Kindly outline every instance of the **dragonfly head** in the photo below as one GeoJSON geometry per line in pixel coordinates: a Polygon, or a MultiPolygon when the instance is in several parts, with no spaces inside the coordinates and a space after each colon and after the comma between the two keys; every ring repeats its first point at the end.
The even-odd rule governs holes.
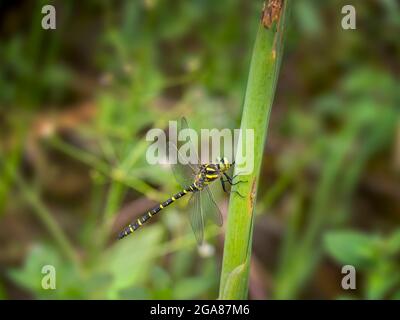
{"type": "Polygon", "coordinates": [[[234,163],[234,162],[231,164],[226,157],[222,158],[219,158],[218,156],[217,161],[219,165],[219,169],[222,171],[225,171],[229,169],[234,163]]]}

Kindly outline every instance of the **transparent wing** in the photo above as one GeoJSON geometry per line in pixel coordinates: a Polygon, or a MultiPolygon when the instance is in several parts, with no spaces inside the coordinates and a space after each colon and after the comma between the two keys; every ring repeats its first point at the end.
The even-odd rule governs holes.
{"type": "Polygon", "coordinates": [[[172,152],[176,152],[177,154],[177,163],[171,163],[171,168],[175,177],[175,178],[182,188],[185,188],[193,183],[195,175],[198,170],[198,168],[194,166],[189,163],[187,164],[183,164],[181,159],[183,158],[175,143],[171,142],[169,142],[172,148],[172,152]]]}
{"type": "Polygon", "coordinates": [[[196,192],[194,193],[193,193],[190,199],[188,204],[189,206],[189,218],[191,226],[198,244],[202,244],[204,235],[204,221],[201,203],[201,192],[196,192]]]}
{"type": "MultiPolygon", "coordinates": [[[[185,129],[190,129],[190,128],[187,121],[185,117],[182,117],[180,123],[180,127],[178,128],[178,132],[185,129]]],[[[194,157],[195,157],[197,161],[197,165],[200,165],[201,163],[197,153],[195,149],[194,152],[194,157]]],[[[193,147],[194,145],[189,135],[189,142],[190,142],[193,147]]]]}
{"type": "MultiPolygon", "coordinates": [[[[180,185],[184,188],[193,183],[195,176],[199,171],[199,166],[200,162],[199,160],[192,141],[189,136],[190,149],[194,151],[194,154],[192,153],[195,159],[189,159],[188,163],[188,159],[181,153],[180,149],[183,143],[182,141],[178,141],[178,146],[172,141],[169,142],[170,146],[170,151],[176,153],[176,157],[177,163],[171,163],[171,167],[174,174],[175,178],[180,185]]],[[[189,127],[186,118],[182,117],[179,124],[178,129],[178,135],[181,130],[189,129],[189,127]]]]}
{"type": "Polygon", "coordinates": [[[210,220],[214,223],[219,226],[222,226],[223,222],[223,217],[212,193],[211,189],[207,186],[203,189],[201,198],[202,202],[201,204],[205,217],[210,220]]]}

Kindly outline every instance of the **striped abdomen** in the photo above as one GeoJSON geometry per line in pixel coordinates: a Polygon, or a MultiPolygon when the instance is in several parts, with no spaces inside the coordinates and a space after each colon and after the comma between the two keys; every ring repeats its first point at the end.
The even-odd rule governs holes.
{"type": "Polygon", "coordinates": [[[164,202],[160,204],[161,205],[155,207],[130,224],[119,234],[118,238],[121,239],[133,232],[135,231],[148,221],[150,218],[172,203],[185,195],[189,192],[193,192],[198,190],[196,184],[192,184],[192,185],[178,193],[164,202]]]}

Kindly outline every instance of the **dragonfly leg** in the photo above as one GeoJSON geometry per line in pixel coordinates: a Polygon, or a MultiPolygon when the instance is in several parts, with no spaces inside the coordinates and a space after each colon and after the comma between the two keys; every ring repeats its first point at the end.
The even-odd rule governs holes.
{"type": "Polygon", "coordinates": [[[245,198],[245,196],[244,196],[239,192],[235,190],[231,191],[235,193],[242,198],[245,198]]]}
{"type": "Polygon", "coordinates": [[[220,179],[223,190],[225,193],[231,193],[226,189],[225,182],[229,181],[227,180],[223,180],[222,176],[220,179]]]}
{"type": "Polygon", "coordinates": [[[234,183],[233,180],[234,179],[239,175],[233,175],[235,176],[231,177],[226,173],[224,171],[224,176],[228,179],[224,181],[227,182],[231,185],[236,185],[243,182],[248,182],[246,181],[240,180],[234,183]]]}
{"type": "Polygon", "coordinates": [[[246,198],[244,196],[237,191],[235,190],[228,191],[226,188],[226,187],[225,183],[227,182],[231,184],[232,185],[239,184],[237,183],[242,182],[244,181],[240,181],[234,184],[229,179],[225,180],[221,177],[220,179],[222,187],[224,192],[230,194],[232,192],[233,192],[238,195],[242,198],[246,198]]]}

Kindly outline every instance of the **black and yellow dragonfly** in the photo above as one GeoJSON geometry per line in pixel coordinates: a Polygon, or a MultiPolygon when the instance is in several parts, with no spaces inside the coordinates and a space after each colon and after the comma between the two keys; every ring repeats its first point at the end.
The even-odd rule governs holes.
{"type": "MultiPolygon", "coordinates": [[[[225,192],[229,192],[226,188],[225,182],[232,185],[238,184],[233,182],[233,178],[226,173],[234,164],[234,162],[230,163],[226,158],[218,159],[216,163],[201,164],[196,153],[197,163],[191,163],[183,164],[179,161],[172,165],[172,170],[176,179],[183,189],[165,201],[150,210],[139,218],[128,225],[119,235],[119,239],[121,239],[143,226],[149,219],[174,202],[188,194],[192,194],[188,203],[189,211],[189,219],[198,244],[203,243],[205,222],[208,218],[217,225],[222,226],[223,220],[222,215],[214,199],[212,192],[209,187],[210,183],[220,179],[222,187],[225,192]]],[[[188,129],[187,119],[181,118],[180,130],[184,129],[188,129]]],[[[179,157],[181,156],[178,148],[171,142],[179,157]]],[[[188,142],[191,143],[190,137],[188,142]]]]}

